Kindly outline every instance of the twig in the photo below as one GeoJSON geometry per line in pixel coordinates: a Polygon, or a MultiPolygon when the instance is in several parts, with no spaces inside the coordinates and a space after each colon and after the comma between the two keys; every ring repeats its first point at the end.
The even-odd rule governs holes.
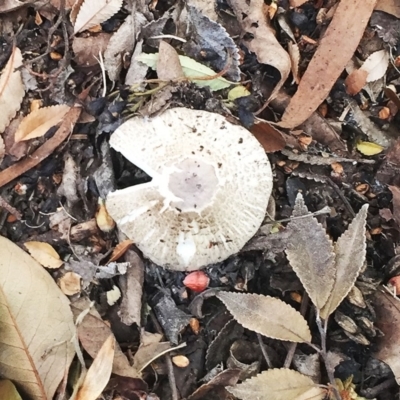
{"type": "Polygon", "coordinates": [[[257,337],[260,345],[261,350],[266,361],[268,366],[268,368],[273,368],[273,365],[269,356],[266,348],[264,343],[263,342],[261,334],[257,333],[257,337]]]}
{"type": "Polygon", "coordinates": [[[171,390],[171,394],[172,400],[179,400],[178,392],[177,390],[175,377],[174,373],[173,366],[170,354],[167,354],[163,357],[165,357],[167,367],[168,375],[169,382],[171,390]]]}
{"type": "Polygon", "coordinates": [[[8,203],[4,198],[0,196],[0,207],[4,208],[8,213],[14,216],[17,220],[21,220],[22,216],[20,212],[8,203]]]}
{"type": "MultiPolygon", "coordinates": [[[[289,348],[284,364],[283,368],[289,368],[291,364],[297,347],[297,343],[293,342],[294,343],[290,343],[289,348]]],[[[309,297],[307,293],[308,292],[305,292],[302,299],[300,310],[301,315],[304,317],[306,313],[306,311],[308,307],[309,301],[309,297]]]]}

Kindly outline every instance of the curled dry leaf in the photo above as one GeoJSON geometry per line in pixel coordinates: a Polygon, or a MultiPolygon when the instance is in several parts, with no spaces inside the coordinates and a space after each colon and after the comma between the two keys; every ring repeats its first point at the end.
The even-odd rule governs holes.
{"type": "Polygon", "coordinates": [[[123,0],[85,0],[82,4],[79,9],[74,26],[74,34],[81,32],[104,22],[110,18],[120,10],[122,6],[123,0]]]}
{"type": "Polygon", "coordinates": [[[287,225],[292,233],[289,238],[286,253],[289,261],[315,306],[320,309],[324,306],[333,288],[335,276],[333,246],[332,242],[327,235],[325,230],[315,217],[311,215],[307,216],[308,210],[304,202],[302,195],[298,194],[292,216],[296,217],[287,225]],[[307,217],[300,218],[302,215],[307,217]]]}
{"type": "Polygon", "coordinates": [[[42,242],[34,241],[24,243],[24,245],[33,258],[43,266],[48,268],[55,269],[60,267],[63,263],[58,254],[55,250],[50,244],[42,242]]]}
{"type": "Polygon", "coordinates": [[[230,0],[230,4],[236,15],[242,28],[244,34],[251,38],[243,42],[249,50],[256,54],[257,58],[260,63],[270,65],[279,71],[281,78],[270,96],[270,101],[276,94],[282,86],[290,73],[291,67],[291,61],[289,55],[283,48],[275,37],[274,30],[267,22],[264,13],[265,4],[263,0],[252,0],[251,2],[240,0],[230,0]]]}
{"type": "Polygon", "coordinates": [[[398,384],[400,384],[400,303],[398,297],[395,297],[381,290],[377,290],[373,299],[377,317],[376,326],[385,334],[379,338],[376,346],[375,357],[389,365],[393,373],[398,384]]]}
{"type": "Polygon", "coordinates": [[[36,110],[27,115],[21,122],[15,134],[15,142],[18,142],[44,136],[48,130],[59,123],[70,109],[70,107],[66,105],[57,105],[55,106],[45,107],[36,110]]]}
{"type": "Polygon", "coordinates": [[[254,294],[244,294],[223,292],[219,292],[217,296],[226,306],[237,321],[246,328],[271,338],[294,342],[311,342],[311,334],[307,323],[301,314],[289,305],[278,299],[269,296],[265,296],[254,294]]]}
{"type": "Polygon", "coordinates": [[[58,284],[60,288],[65,295],[71,296],[80,292],[81,290],[81,276],[78,274],[74,272],[68,272],[60,278],[58,282],[58,284]]]}
{"type": "Polygon", "coordinates": [[[52,399],[55,392],[71,362],[75,353],[71,339],[75,333],[75,328],[68,300],[62,293],[48,273],[30,256],[16,245],[4,237],[0,237],[0,319],[1,323],[0,354],[0,376],[11,379],[17,384],[33,399],[43,400],[52,399]]]}
{"type": "Polygon", "coordinates": [[[377,0],[342,0],[339,4],[332,20],[301,80],[296,93],[292,98],[285,112],[282,117],[281,126],[288,128],[294,128],[298,126],[308,119],[328,95],[333,85],[339,77],[347,63],[353,55],[359,43],[377,0]],[[342,49],[332,57],[332,51],[338,48],[342,49]]]}
{"type": "Polygon", "coordinates": [[[326,389],[320,387],[313,382],[311,378],[291,369],[282,368],[280,369],[271,369],[264,372],[233,387],[227,387],[228,391],[240,399],[247,400],[247,399],[270,400],[320,400],[324,399],[327,393],[326,389]]]}
{"type": "Polygon", "coordinates": [[[364,204],[345,232],[343,233],[335,244],[335,282],[331,293],[326,303],[320,312],[321,318],[326,319],[339,305],[351,290],[360,272],[365,260],[366,254],[366,221],[368,208],[368,204],[364,204]]]}
{"type": "Polygon", "coordinates": [[[25,90],[20,70],[15,70],[22,66],[22,55],[19,48],[15,47],[5,67],[2,72],[0,79],[0,133],[3,133],[8,124],[20,108],[21,103],[25,93],[25,90]]]}
{"type": "Polygon", "coordinates": [[[95,400],[100,396],[107,384],[110,378],[112,370],[115,347],[115,339],[113,335],[110,335],[104,343],[96,356],[85,377],[81,387],[77,393],[76,400],[95,400]]]}

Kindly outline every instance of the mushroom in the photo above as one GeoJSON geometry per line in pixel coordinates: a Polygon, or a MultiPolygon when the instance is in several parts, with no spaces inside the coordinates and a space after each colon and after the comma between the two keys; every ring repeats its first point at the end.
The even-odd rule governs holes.
{"type": "Polygon", "coordinates": [[[111,136],[110,145],[152,178],[151,182],[137,185],[110,193],[106,201],[106,208],[119,227],[152,262],[172,270],[193,271],[213,263],[219,262],[238,252],[257,231],[263,220],[272,188],[272,173],[269,161],[262,147],[252,134],[244,128],[229,122],[219,114],[182,108],[173,108],[153,118],[134,117],[121,125],[111,136]]]}

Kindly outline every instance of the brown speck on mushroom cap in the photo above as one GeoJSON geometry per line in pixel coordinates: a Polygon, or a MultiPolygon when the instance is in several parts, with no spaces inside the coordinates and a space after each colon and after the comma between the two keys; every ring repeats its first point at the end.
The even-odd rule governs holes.
{"type": "Polygon", "coordinates": [[[257,231],[263,220],[272,188],[272,173],[269,161],[263,149],[255,137],[243,127],[231,124],[222,115],[183,108],[173,108],[153,118],[134,117],[123,124],[112,134],[110,141],[111,146],[153,178],[151,182],[130,187],[109,194],[106,203],[107,210],[123,232],[134,241],[143,254],[157,264],[170,269],[192,271],[213,263],[219,262],[238,252],[257,231]]]}

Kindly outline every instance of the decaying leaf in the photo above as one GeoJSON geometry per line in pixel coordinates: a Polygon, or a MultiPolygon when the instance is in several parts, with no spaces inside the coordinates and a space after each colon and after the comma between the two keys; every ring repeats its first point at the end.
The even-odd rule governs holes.
{"type": "Polygon", "coordinates": [[[75,56],[74,59],[77,64],[82,67],[90,67],[99,64],[99,54],[103,54],[106,50],[108,46],[111,36],[109,33],[101,32],[99,34],[82,37],[74,37],[72,45],[72,48],[75,56]]]}
{"type": "Polygon", "coordinates": [[[74,356],[75,352],[72,340],[75,330],[73,319],[68,300],[61,292],[49,274],[31,257],[16,245],[4,237],[0,237],[0,317],[1,323],[0,354],[0,375],[4,378],[12,379],[16,383],[33,399],[42,400],[52,399],[57,388],[64,376],[74,356]]]}
{"type": "Polygon", "coordinates": [[[396,0],[378,0],[374,10],[378,10],[383,11],[392,15],[396,17],[396,18],[400,18],[400,5],[398,1],[396,0]]]}
{"type": "Polygon", "coordinates": [[[57,105],[55,106],[45,107],[33,111],[22,120],[15,134],[15,142],[36,138],[45,135],[48,130],[59,123],[70,109],[70,107],[66,105],[57,105]]]}
{"type": "Polygon", "coordinates": [[[159,50],[159,58],[158,56],[156,71],[157,69],[157,75],[159,79],[167,81],[173,81],[184,77],[185,76],[181,65],[177,51],[170,45],[164,41],[160,41],[159,50]]]}
{"type": "Polygon", "coordinates": [[[22,66],[22,55],[19,48],[15,47],[6,65],[1,74],[0,79],[0,133],[3,133],[8,124],[20,108],[21,103],[25,93],[25,90],[20,71],[15,69],[22,66]]]}
{"type": "Polygon", "coordinates": [[[243,41],[249,51],[255,53],[260,63],[270,65],[279,71],[281,77],[270,96],[269,101],[275,96],[286,80],[291,70],[291,61],[289,56],[275,37],[274,30],[268,23],[265,17],[264,12],[265,5],[264,0],[253,0],[249,2],[241,0],[230,0],[230,5],[234,11],[241,25],[244,37],[249,39],[243,41]]]}
{"type": "Polygon", "coordinates": [[[335,280],[333,289],[328,300],[320,312],[321,318],[326,319],[339,305],[351,290],[360,272],[365,260],[366,254],[366,221],[368,208],[368,204],[364,204],[348,227],[335,244],[335,280]]]}
{"type": "Polygon", "coordinates": [[[282,368],[280,369],[271,369],[264,372],[233,387],[227,387],[228,391],[240,399],[275,400],[320,400],[324,399],[327,393],[326,389],[318,386],[309,377],[291,369],[282,368]]]}
{"type": "Polygon", "coordinates": [[[2,3],[1,5],[0,3],[0,13],[5,13],[16,10],[17,9],[23,6],[25,3],[22,2],[18,0],[3,0],[2,3]]]}
{"type": "Polygon", "coordinates": [[[339,4],[333,18],[324,35],[300,82],[297,91],[291,100],[285,112],[282,117],[281,126],[288,128],[293,128],[304,122],[318,107],[325,99],[347,63],[353,55],[359,43],[377,0],[342,0],[339,4]],[[342,49],[333,56],[332,52],[338,48],[342,49]]]}
{"type": "Polygon", "coordinates": [[[296,199],[296,203],[293,212],[293,218],[287,227],[293,232],[288,241],[286,252],[289,261],[315,306],[320,309],[324,306],[333,288],[335,276],[333,245],[321,224],[312,215],[302,218],[297,218],[308,214],[308,210],[304,202],[303,198],[300,193],[296,199]]]}
{"type": "Polygon", "coordinates": [[[133,242],[132,240],[127,239],[118,244],[114,249],[108,262],[109,263],[110,263],[117,260],[125,254],[128,249],[132,246],[133,242]]]}
{"type": "Polygon", "coordinates": [[[75,34],[85,30],[89,29],[94,26],[100,24],[104,22],[110,18],[119,11],[122,6],[123,0],[85,0],[80,7],[74,25],[74,32],[75,34]]]}
{"type": "Polygon", "coordinates": [[[359,141],[356,146],[357,150],[363,154],[364,155],[368,156],[372,156],[381,153],[384,149],[383,147],[377,144],[370,142],[359,141]]]}
{"type": "MultiPolygon", "coordinates": [[[[231,82],[227,81],[226,79],[221,77],[214,79],[206,80],[208,79],[201,80],[197,80],[193,78],[203,78],[212,77],[216,75],[217,73],[211,69],[202,64],[201,64],[190,58],[185,56],[179,56],[179,58],[184,74],[188,78],[192,78],[193,81],[195,83],[200,87],[208,86],[211,90],[215,91],[223,89],[231,86],[231,82]]],[[[157,53],[151,54],[143,53],[135,59],[145,64],[154,70],[156,70],[158,61],[159,54],[157,53]]]]}
{"type": "Polygon", "coordinates": [[[400,384],[400,304],[399,299],[381,289],[376,291],[373,299],[377,317],[376,326],[385,334],[379,338],[375,348],[376,348],[375,357],[389,365],[393,373],[398,384],[400,384]]]}
{"type": "Polygon", "coordinates": [[[285,138],[281,132],[269,123],[265,121],[260,121],[252,126],[250,130],[260,143],[263,147],[267,153],[275,152],[284,149],[286,142],[285,138]]]}
{"type": "Polygon", "coordinates": [[[271,338],[288,341],[297,342],[311,342],[311,334],[307,323],[300,313],[295,310],[294,308],[280,300],[269,296],[265,296],[254,294],[245,294],[224,292],[220,292],[216,295],[226,306],[237,321],[246,328],[271,338]]]}
{"type": "Polygon", "coordinates": [[[115,344],[115,339],[113,335],[110,335],[104,343],[96,356],[85,377],[81,387],[77,393],[76,400],[96,400],[101,395],[109,380],[111,375],[114,356],[115,344]]]}
{"type": "Polygon", "coordinates": [[[43,266],[48,268],[55,269],[60,267],[63,263],[58,254],[55,250],[50,244],[42,242],[34,241],[26,242],[25,241],[24,245],[33,258],[43,266]]]}
{"type": "MultiPolygon", "coordinates": [[[[89,313],[86,313],[82,321],[77,328],[78,336],[81,343],[86,352],[93,358],[95,358],[104,342],[107,338],[112,333],[111,329],[107,323],[103,321],[100,315],[96,309],[90,305],[90,301],[82,296],[71,304],[71,308],[75,318],[77,318],[82,312],[86,312],[89,308],[89,313]]],[[[127,358],[120,348],[116,342],[112,372],[117,375],[134,378],[139,376],[139,373],[130,364],[127,358]]]]}
{"type": "Polygon", "coordinates": [[[123,60],[122,58],[125,52],[130,52],[134,49],[136,41],[135,32],[135,22],[132,15],[128,15],[124,22],[117,31],[111,37],[104,54],[104,65],[109,77],[111,81],[116,81],[121,71],[123,64],[123,60]]]}
{"type": "Polygon", "coordinates": [[[347,93],[351,95],[354,95],[360,92],[367,82],[368,72],[360,68],[353,71],[348,75],[345,81],[346,89],[347,93]]]}

